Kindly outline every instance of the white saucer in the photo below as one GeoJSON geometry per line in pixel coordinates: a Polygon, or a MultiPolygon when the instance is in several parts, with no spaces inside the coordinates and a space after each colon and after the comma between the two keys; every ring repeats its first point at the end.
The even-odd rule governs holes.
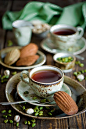
{"type": "MultiPolygon", "coordinates": [[[[70,52],[67,50],[62,50],[55,48],[54,44],[53,44],[49,38],[44,39],[41,43],[41,45],[42,49],[43,49],[48,52],[54,54],[60,52],[64,52],[62,51],[66,52],[70,52]]],[[[71,53],[76,55],[81,53],[85,51],[86,49],[86,42],[85,38],[82,37],[82,38],[78,40],[76,44],[73,46],[72,45],[72,49],[71,53]]]]}
{"type": "MultiPolygon", "coordinates": [[[[29,100],[27,101],[32,100],[34,100],[34,97],[36,97],[35,101],[36,99],[36,101],[40,101],[43,99],[41,98],[36,95],[35,94],[31,88],[29,87],[31,86],[27,86],[29,85],[25,83],[21,81],[20,81],[17,86],[17,92],[20,97],[24,100],[29,100]],[[28,90],[28,94],[24,94],[26,90],[27,92],[28,90]]],[[[35,103],[31,102],[27,102],[33,105],[46,106],[55,106],[55,104],[56,104],[54,100],[53,95],[52,95],[49,97],[46,98],[49,99],[51,101],[53,101],[48,104],[44,104],[40,103],[40,104],[33,102],[35,103]]],[[[65,91],[67,93],[71,96],[71,91],[69,87],[64,83],[61,89],[61,91],[65,91]]]]}

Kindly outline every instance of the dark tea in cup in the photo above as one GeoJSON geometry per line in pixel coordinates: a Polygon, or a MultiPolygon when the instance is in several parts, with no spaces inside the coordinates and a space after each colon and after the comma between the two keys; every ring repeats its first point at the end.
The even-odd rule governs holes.
{"type": "Polygon", "coordinates": [[[53,33],[57,35],[71,35],[75,33],[75,31],[71,29],[57,29],[59,30],[55,30],[53,33]]]}
{"type": "Polygon", "coordinates": [[[61,76],[59,72],[52,70],[42,70],[35,72],[32,76],[31,78],[36,81],[38,82],[47,83],[55,82],[59,80],[60,78],[61,80],[61,76]]]}
{"type": "Polygon", "coordinates": [[[73,48],[79,39],[82,37],[83,33],[84,33],[83,28],[79,27],[75,27],[68,25],[62,24],[58,24],[53,26],[50,28],[50,39],[52,44],[53,42],[54,47],[55,47],[62,50],[67,50],[68,52],[69,48],[73,48]]]}

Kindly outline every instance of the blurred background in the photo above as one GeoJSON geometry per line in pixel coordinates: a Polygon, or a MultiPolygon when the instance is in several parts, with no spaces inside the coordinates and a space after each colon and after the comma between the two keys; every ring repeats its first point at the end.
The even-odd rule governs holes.
{"type": "MultiPolygon", "coordinates": [[[[0,15],[0,19],[1,17],[5,11],[5,9],[6,11],[8,7],[9,9],[9,5],[11,7],[10,10],[15,11],[15,10],[18,11],[24,7],[28,2],[33,1],[33,0],[0,0],[0,13],[1,11],[0,15]]],[[[57,5],[61,7],[63,7],[77,3],[86,1],[86,0],[34,0],[35,1],[45,2],[49,2],[57,5]]]]}

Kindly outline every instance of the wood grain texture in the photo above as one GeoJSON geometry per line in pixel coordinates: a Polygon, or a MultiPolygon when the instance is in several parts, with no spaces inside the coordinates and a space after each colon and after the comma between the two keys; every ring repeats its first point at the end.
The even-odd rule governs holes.
{"type": "MultiPolygon", "coordinates": [[[[36,122],[36,127],[35,125],[34,129],[86,129],[86,113],[84,113],[75,117],[71,117],[67,119],[51,120],[43,120],[37,119],[36,122]]],[[[26,120],[30,120],[32,118],[26,117],[24,116],[15,111],[11,106],[1,106],[0,104],[0,129],[15,129],[17,128],[15,124],[16,123],[11,124],[7,123],[6,125],[3,121],[3,118],[1,112],[2,110],[6,109],[8,111],[10,108],[12,111],[12,115],[11,119],[14,119],[14,116],[17,114],[19,114],[21,118],[20,124],[18,128],[19,129],[32,129],[32,127],[27,125],[24,125],[24,121],[26,120]]],[[[18,11],[22,9],[28,2],[33,1],[31,0],[6,0],[2,1],[2,0],[0,2],[0,22],[3,15],[6,10],[18,11]]],[[[12,40],[13,44],[13,46],[17,45],[15,41],[14,36],[12,31],[6,31],[2,29],[1,22],[0,23],[0,50],[7,47],[7,42],[9,39],[12,40]]],[[[31,41],[31,42],[36,43],[41,51],[44,52],[47,58],[47,60],[45,64],[50,65],[54,65],[53,58],[53,54],[51,54],[41,49],[40,43],[43,39],[34,35],[33,34],[31,41]]],[[[74,4],[79,2],[86,1],[84,0],[47,0],[40,0],[43,2],[50,2],[59,6],[63,7],[74,4]]],[[[74,75],[73,74],[74,71],[80,71],[82,69],[86,69],[86,51],[79,55],[85,57],[85,60],[80,62],[84,63],[84,68],[82,68],[77,65],[75,67],[73,71],[69,73],[66,73],[66,75],[74,79],[76,79],[74,75]]],[[[5,89],[6,83],[1,83],[0,81],[0,102],[5,101],[7,101],[5,95],[5,89]]],[[[4,74],[4,70],[8,69],[0,65],[0,74],[2,75],[4,74]]],[[[86,81],[84,80],[81,82],[80,82],[86,89],[86,81]]],[[[86,38],[86,33],[85,31],[84,37],[86,38]]],[[[11,73],[15,71],[16,70],[11,70],[11,73]]],[[[17,70],[17,72],[21,72],[19,71],[17,70]]],[[[10,78],[12,76],[11,74],[10,78]]],[[[38,0],[33,0],[36,1],[38,0]]]]}

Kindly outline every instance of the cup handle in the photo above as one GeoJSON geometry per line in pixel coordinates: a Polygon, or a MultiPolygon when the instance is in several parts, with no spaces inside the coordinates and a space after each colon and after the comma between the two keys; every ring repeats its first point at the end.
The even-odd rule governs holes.
{"type": "Polygon", "coordinates": [[[77,27],[78,32],[79,34],[77,38],[79,39],[83,36],[84,32],[84,31],[82,27],[77,27]]]}
{"type": "Polygon", "coordinates": [[[29,83],[29,75],[28,74],[30,73],[27,71],[25,70],[20,73],[20,77],[22,81],[28,84],[29,83]],[[28,77],[28,81],[24,78],[24,75],[28,77]],[[23,74],[25,74],[23,75],[23,74]]]}

